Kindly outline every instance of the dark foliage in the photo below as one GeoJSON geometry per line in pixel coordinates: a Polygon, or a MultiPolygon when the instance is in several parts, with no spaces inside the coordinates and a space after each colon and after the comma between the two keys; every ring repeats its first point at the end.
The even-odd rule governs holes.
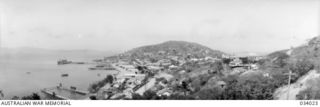
{"type": "Polygon", "coordinates": [[[113,76],[111,75],[107,75],[107,77],[102,80],[97,82],[90,85],[88,89],[90,91],[88,92],[95,93],[98,91],[99,91],[100,87],[101,88],[108,83],[112,84],[113,82],[113,76]]]}
{"type": "Polygon", "coordinates": [[[36,93],[34,93],[31,95],[22,97],[21,100],[41,100],[40,96],[36,93]]]}
{"type": "Polygon", "coordinates": [[[302,91],[296,96],[298,100],[319,100],[320,98],[320,92],[318,91],[312,90],[312,88],[308,88],[302,91]]]}
{"type": "Polygon", "coordinates": [[[89,96],[90,100],[97,100],[97,97],[95,96],[90,96],[90,98],[89,96]]]}
{"type": "Polygon", "coordinates": [[[303,59],[299,61],[298,61],[293,64],[290,64],[290,70],[293,71],[291,72],[296,74],[296,75],[292,77],[291,81],[294,82],[300,77],[304,75],[311,70],[314,69],[314,66],[312,62],[308,60],[304,59],[303,59]]]}

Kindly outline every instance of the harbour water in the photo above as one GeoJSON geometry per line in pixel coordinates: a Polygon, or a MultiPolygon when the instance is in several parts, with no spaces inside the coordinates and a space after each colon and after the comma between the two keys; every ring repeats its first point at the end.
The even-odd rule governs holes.
{"type": "MultiPolygon", "coordinates": [[[[89,85],[104,78],[106,75],[111,74],[117,73],[117,71],[95,70],[94,71],[88,70],[89,67],[96,66],[93,64],[79,64],[57,65],[57,60],[59,60],[60,56],[50,56],[42,55],[44,56],[34,55],[19,55],[17,56],[9,54],[10,55],[0,55],[0,90],[2,90],[5,96],[5,99],[10,99],[14,96],[20,96],[30,95],[34,92],[41,93],[40,90],[44,88],[53,87],[59,85],[61,82],[63,86],[68,87],[73,86],[80,90],[88,90],[89,85]],[[68,77],[62,77],[61,74],[68,74],[68,77]]],[[[74,55],[64,56],[64,57],[74,61],[91,61],[96,58],[99,58],[99,56],[86,56],[86,57],[74,55]]]]}

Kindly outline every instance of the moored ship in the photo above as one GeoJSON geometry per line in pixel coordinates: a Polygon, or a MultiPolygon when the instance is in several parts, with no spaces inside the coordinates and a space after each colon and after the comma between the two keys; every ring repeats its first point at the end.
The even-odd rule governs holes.
{"type": "Polygon", "coordinates": [[[61,60],[60,60],[56,63],[59,65],[67,64],[71,64],[72,62],[73,61],[69,61],[65,59],[61,60]]]}

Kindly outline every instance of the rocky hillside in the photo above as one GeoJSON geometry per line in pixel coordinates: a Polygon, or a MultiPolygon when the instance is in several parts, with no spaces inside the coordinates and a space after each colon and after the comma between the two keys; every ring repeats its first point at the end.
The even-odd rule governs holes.
{"type": "Polygon", "coordinates": [[[308,43],[309,44],[303,45],[301,46],[293,49],[290,55],[291,60],[299,60],[306,59],[312,62],[316,67],[320,67],[320,36],[316,37],[315,37],[311,39],[308,43]]]}
{"type": "Polygon", "coordinates": [[[320,36],[313,38],[303,45],[289,49],[275,52],[268,55],[267,59],[264,63],[265,68],[270,71],[270,74],[275,76],[278,81],[283,81],[279,83],[284,83],[281,88],[278,88],[274,94],[274,99],[287,99],[288,87],[286,84],[288,77],[286,74],[290,71],[296,75],[291,77],[292,87],[290,87],[290,99],[320,99],[320,93],[314,94],[320,90],[318,89],[313,89],[313,86],[317,86],[313,83],[308,81],[318,81],[320,77],[315,75],[318,75],[320,66],[320,36]],[[312,94],[314,96],[308,96],[312,94]],[[312,76],[312,78],[308,77],[312,76]]]}
{"type": "Polygon", "coordinates": [[[271,53],[272,54],[267,55],[267,59],[272,63],[277,65],[282,66],[282,64],[290,63],[294,63],[299,61],[306,60],[311,63],[316,67],[320,67],[320,36],[312,38],[307,44],[302,45],[298,47],[293,47],[295,48],[283,50],[271,53]]]}
{"type": "Polygon", "coordinates": [[[136,48],[124,53],[126,55],[137,57],[150,57],[148,56],[157,57],[174,56],[187,57],[187,56],[199,58],[208,56],[215,57],[221,57],[224,53],[220,51],[214,50],[211,49],[207,47],[196,43],[181,41],[168,41],[160,44],[144,46],[136,48]]]}

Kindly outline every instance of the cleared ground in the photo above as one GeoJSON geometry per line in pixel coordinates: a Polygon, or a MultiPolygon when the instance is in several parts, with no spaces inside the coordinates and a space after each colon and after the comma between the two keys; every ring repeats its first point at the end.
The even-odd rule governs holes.
{"type": "Polygon", "coordinates": [[[305,75],[298,79],[298,81],[290,85],[290,88],[289,87],[288,85],[281,87],[276,90],[274,94],[276,100],[296,100],[296,95],[298,95],[300,91],[301,91],[309,87],[311,86],[309,85],[313,85],[307,82],[310,80],[315,79],[319,77],[320,77],[320,75],[316,70],[312,70],[310,71],[305,75]],[[290,89],[290,90],[288,96],[288,89],[290,89]]]}

